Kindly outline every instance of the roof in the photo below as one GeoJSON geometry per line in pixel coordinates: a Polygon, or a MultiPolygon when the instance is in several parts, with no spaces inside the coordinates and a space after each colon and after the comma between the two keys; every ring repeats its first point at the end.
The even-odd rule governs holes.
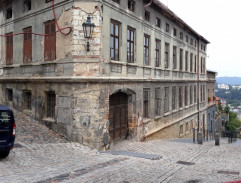
{"type": "Polygon", "coordinates": [[[0,104],[0,110],[8,111],[12,111],[9,107],[4,105],[0,104]]]}
{"type": "Polygon", "coordinates": [[[186,23],[179,17],[166,6],[158,0],[153,0],[153,3],[155,3],[159,9],[160,7],[163,12],[164,16],[165,15],[170,19],[181,25],[181,26],[186,28],[187,29],[191,32],[201,40],[208,44],[210,43],[209,41],[199,34],[186,23]]]}

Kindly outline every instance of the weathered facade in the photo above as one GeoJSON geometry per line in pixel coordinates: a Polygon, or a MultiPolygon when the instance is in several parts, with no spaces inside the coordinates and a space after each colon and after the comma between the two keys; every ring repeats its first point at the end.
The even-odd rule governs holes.
{"type": "MultiPolygon", "coordinates": [[[[1,87],[0,97],[1,101],[25,112],[71,139],[98,149],[102,148],[121,139],[129,138],[144,139],[189,137],[193,127],[201,129],[206,123],[206,111],[207,107],[206,86],[207,81],[206,68],[206,46],[209,42],[195,31],[159,1],[153,0],[55,0],[55,12],[59,27],[72,27],[70,34],[65,35],[58,31],[53,14],[51,0],[33,0],[29,1],[15,0],[7,0],[0,3],[0,35],[11,35],[25,31],[24,35],[1,37],[0,61],[1,87]],[[87,52],[87,41],[84,37],[82,24],[86,21],[88,15],[95,26],[93,36],[90,40],[90,51],[87,52]],[[48,34],[44,36],[29,34],[31,33],[48,34]]],[[[62,31],[67,34],[68,29],[62,31]]]]}
{"type": "Polygon", "coordinates": [[[209,71],[208,69],[207,74],[207,92],[208,100],[207,117],[207,130],[210,131],[219,131],[218,126],[216,120],[217,107],[216,106],[215,88],[216,76],[217,73],[213,71],[209,71]]]}

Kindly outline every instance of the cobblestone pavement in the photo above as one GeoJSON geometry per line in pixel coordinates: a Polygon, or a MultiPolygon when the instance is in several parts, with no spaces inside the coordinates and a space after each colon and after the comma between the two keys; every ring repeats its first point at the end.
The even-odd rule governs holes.
{"type": "Polygon", "coordinates": [[[67,183],[133,183],[147,183],[151,182],[155,183],[164,182],[184,183],[207,182],[222,182],[234,180],[241,180],[241,143],[228,144],[226,139],[222,139],[219,146],[214,146],[214,141],[206,142],[202,145],[200,145],[178,141],[159,140],[143,142],[124,141],[113,146],[111,151],[136,152],[128,154],[150,154],[162,156],[162,159],[154,160],[130,156],[118,155],[113,155],[99,152],[77,143],[69,142],[59,135],[19,112],[15,112],[17,124],[17,134],[16,143],[17,145],[6,159],[0,161],[0,183],[23,183],[27,182],[54,183],[62,182],[67,183]]]}

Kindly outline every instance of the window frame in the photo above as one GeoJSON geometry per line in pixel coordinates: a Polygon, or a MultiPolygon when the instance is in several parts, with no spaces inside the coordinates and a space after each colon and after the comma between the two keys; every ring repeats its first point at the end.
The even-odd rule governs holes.
{"type": "Polygon", "coordinates": [[[176,101],[177,87],[176,86],[172,86],[172,110],[176,110],[176,101]]]}
{"type": "Polygon", "coordinates": [[[169,24],[167,22],[166,25],[165,31],[168,32],[169,32],[169,24]]]}
{"type": "Polygon", "coordinates": [[[56,60],[56,25],[55,20],[51,20],[44,23],[44,26],[45,34],[47,34],[47,36],[44,36],[44,61],[52,61],[56,60]],[[47,49],[48,48],[50,49],[47,49]],[[52,53],[49,53],[50,52],[52,53]]]}
{"type": "Polygon", "coordinates": [[[169,87],[164,87],[164,113],[170,112],[169,111],[169,87]]]}
{"type": "Polygon", "coordinates": [[[28,63],[32,62],[32,27],[26,27],[28,28],[24,28],[23,31],[24,32],[23,39],[23,63],[28,63]]]}
{"type": "Polygon", "coordinates": [[[161,100],[162,102],[161,97],[161,89],[159,88],[155,88],[155,114],[156,116],[160,116],[161,114],[161,100]]]}
{"type": "Polygon", "coordinates": [[[161,26],[161,19],[157,17],[156,18],[156,26],[160,28],[161,26]]]}
{"type": "Polygon", "coordinates": [[[156,45],[155,50],[155,65],[156,67],[160,67],[161,65],[160,60],[161,62],[161,53],[160,55],[161,47],[161,40],[157,39],[155,41],[155,47],[156,45]]]}
{"type": "Polygon", "coordinates": [[[47,92],[46,93],[46,117],[48,118],[55,119],[55,114],[56,100],[56,96],[55,92],[51,91],[47,92]]]}
{"type": "Polygon", "coordinates": [[[6,18],[7,20],[12,18],[13,16],[13,11],[12,7],[10,7],[6,9],[6,18]]]}
{"type": "Polygon", "coordinates": [[[146,10],[145,9],[144,16],[144,17],[146,21],[150,21],[150,12],[146,10]]]}
{"type": "Polygon", "coordinates": [[[173,69],[177,69],[177,46],[173,46],[173,69]]]}
{"type": "Polygon", "coordinates": [[[6,65],[12,65],[13,63],[13,45],[14,47],[13,42],[13,32],[9,32],[11,33],[7,33],[6,36],[7,36],[6,39],[6,48],[5,52],[6,56],[6,65]]]}
{"type": "Polygon", "coordinates": [[[183,71],[183,50],[184,49],[180,48],[179,61],[179,67],[180,71],[183,71]]]}
{"type": "Polygon", "coordinates": [[[27,90],[23,91],[23,106],[24,110],[32,110],[32,95],[31,91],[27,90]]]}
{"type": "Polygon", "coordinates": [[[179,94],[179,108],[182,108],[183,106],[183,87],[181,86],[179,86],[179,92],[178,90],[179,94]]]}
{"type": "Polygon", "coordinates": [[[135,1],[133,0],[128,0],[128,10],[134,12],[135,12],[135,1]]]}
{"type": "Polygon", "coordinates": [[[150,95],[150,89],[146,88],[144,88],[143,91],[143,118],[149,118],[149,109],[150,95]]]}
{"type": "Polygon", "coordinates": [[[134,63],[135,61],[135,29],[131,27],[128,26],[127,29],[127,62],[130,63],[134,63]],[[131,47],[133,47],[133,52],[131,51],[131,47]],[[129,34],[130,31],[130,36],[129,34]],[[131,38],[133,37],[133,39],[131,38]],[[132,35],[133,33],[133,36],[132,35]],[[129,55],[131,56],[128,56],[129,55]]]}
{"type": "Polygon", "coordinates": [[[165,42],[165,52],[164,65],[165,69],[168,69],[169,67],[169,59],[170,45],[169,43],[165,42]]]}
{"type": "Polygon", "coordinates": [[[144,64],[145,66],[149,66],[150,64],[150,36],[146,34],[144,34],[144,64]],[[147,43],[149,44],[146,44],[147,43]]]}
{"type": "Polygon", "coordinates": [[[120,59],[120,31],[121,25],[120,23],[116,21],[111,19],[110,28],[110,59],[112,60],[119,61],[120,59]],[[111,47],[112,39],[113,37],[113,48],[111,47]],[[116,29],[118,26],[118,31],[116,34],[116,29]],[[114,54],[112,57],[112,49],[114,54]],[[112,24],[113,26],[113,34],[112,31],[112,24]],[[116,41],[118,41],[118,43],[116,46],[116,41]],[[118,48],[115,47],[118,46],[118,48]],[[119,35],[116,35],[117,34],[119,35]]]}

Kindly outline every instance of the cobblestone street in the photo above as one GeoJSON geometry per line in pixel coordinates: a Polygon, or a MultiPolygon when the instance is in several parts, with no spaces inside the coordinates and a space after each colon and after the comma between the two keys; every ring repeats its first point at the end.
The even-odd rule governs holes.
{"type": "Polygon", "coordinates": [[[160,156],[163,158],[154,160],[136,156],[119,155],[115,155],[99,152],[77,143],[69,142],[67,140],[23,114],[15,111],[15,115],[17,126],[16,146],[10,154],[8,158],[0,161],[0,183],[18,182],[22,183],[29,182],[41,182],[46,183],[59,182],[80,183],[99,182],[107,183],[111,182],[122,183],[147,183],[151,182],[155,183],[164,182],[223,182],[241,179],[241,145],[240,140],[233,144],[228,144],[226,139],[221,140],[220,146],[214,146],[214,141],[206,142],[202,145],[187,143],[183,140],[167,141],[169,140],[159,140],[143,142],[124,141],[112,147],[111,151],[124,151],[140,153],[149,155],[151,154],[160,156]]]}

